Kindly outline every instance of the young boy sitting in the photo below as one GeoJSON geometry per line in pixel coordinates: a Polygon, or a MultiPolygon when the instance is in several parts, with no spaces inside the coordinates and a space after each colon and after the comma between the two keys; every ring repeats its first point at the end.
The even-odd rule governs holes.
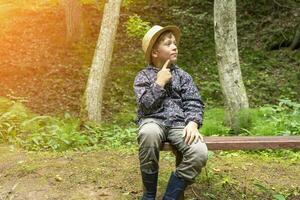
{"type": "Polygon", "coordinates": [[[134,83],[134,87],[138,108],[137,118],[139,127],[138,136],[140,168],[144,187],[143,200],[155,199],[157,189],[159,153],[161,145],[163,141],[168,141],[183,155],[183,159],[174,172],[171,173],[167,188],[163,198],[165,200],[176,200],[188,185],[194,182],[196,176],[200,174],[201,168],[206,165],[207,157],[207,147],[198,131],[202,124],[202,118],[204,106],[198,91],[190,75],[176,65],[177,57],[178,53],[177,44],[180,38],[180,29],[176,26],[169,26],[163,27],[156,25],[151,28],[145,35],[142,42],[143,49],[148,66],[137,74],[134,83]]]}

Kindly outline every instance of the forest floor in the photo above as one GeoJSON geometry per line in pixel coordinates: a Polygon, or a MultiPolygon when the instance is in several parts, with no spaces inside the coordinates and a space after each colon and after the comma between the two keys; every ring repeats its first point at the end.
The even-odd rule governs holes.
{"type": "MultiPolygon", "coordinates": [[[[103,150],[96,152],[67,152],[63,153],[47,152],[30,152],[18,149],[11,146],[0,145],[0,199],[91,199],[139,199],[142,194],[142,185],[138,165],[137,152],[128,152],[120,150],[103,150]]],[[[211,156],[205,168],[197,179],[195,184],[189,187],[186,192],[186,199],[272,199],[272,195],[279,193],[292,197],[286,199],[300,199],[300,161],[296,159],[265,156],[259,156],[255,154],[250,154],[244,155],[240,153],[232,152],[228,154],[224,154],[217,152],[211,156]],[[219,193],[227,193],[227,197],[219,193]]],[[[158,192],[158,196],[161,197],[164,191],[170,173],[174,168],[174,156],[169,153],[163,152],[160,161],[160,172],[158,192]]]]}
{"type": "MultiPolygon", "coordinates": [[[[20,101],[34,112],[40,114],[45,114],[56,115],[68,112],[72,115],[78,116],[80,111],[80,98],[84,92],[87,74],[85,74],[87,67],[83,61],[83,53],[77,48],[66,42],[66,34],[64,16],[63,10],[55,7],[47,7],[37,11],[28,9],[12,8],[5,13],[1,13],[1,6],[0,9],[0,86],[1,84],[0,96],[20,101]]],[[[90,42],[91,48],[82,47],[84,50],[90,49],[91,56],[86,59],[92,61],[92,54],[96,41],[90,42]]],[[[99,26],[100,14],[93,18],[95,24],[86,26],[91,26],[95,27],[99,26]]]]}

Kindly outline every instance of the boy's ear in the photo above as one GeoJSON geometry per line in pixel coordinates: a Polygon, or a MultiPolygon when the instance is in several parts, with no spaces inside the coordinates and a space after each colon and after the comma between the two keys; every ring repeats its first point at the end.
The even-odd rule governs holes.
{"type": "Polygon", "coordinates": [[[151,54],[152,57],[157,58],[158,54],[157,49],[152,49],[151,54]]]}

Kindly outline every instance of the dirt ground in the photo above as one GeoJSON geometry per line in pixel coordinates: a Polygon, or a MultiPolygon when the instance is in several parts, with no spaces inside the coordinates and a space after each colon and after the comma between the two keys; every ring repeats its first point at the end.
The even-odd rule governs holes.
{"type": "MultiPolygon", "coordinates": [[[[92,152],[69,152],[65,153],[45,152],[29,152],[5,145],[0,145],[0,199],[33,200],[38,199],[88,199],[92,200],[97,199],[109,200],[120,199],[139,199],[142,194],[142,185],[139,172],[138,161],[136,152],[123,152],[120,150],[116,150],[92,152]]],[[[245,155],[236,153],[224,154],[217,153],[210,157],[209,161],[206,167],[193,185],[188,188],[185,194],[186,199],[272,199],[272,195],[279,193],[283,194],[290,199],[300,199],[300,163],[299,159],[289,159],[274,157],[273,158],[249,154],[245,155]],[[226,195],[219,193],[223,191],[226,195]]],[[[161,156],[160,167],[160,172],[158,192],[158,199],[160,199],[165,189],[170,172],[174,169],[174,159],[173,155],[164,152],[161,156]]]]}

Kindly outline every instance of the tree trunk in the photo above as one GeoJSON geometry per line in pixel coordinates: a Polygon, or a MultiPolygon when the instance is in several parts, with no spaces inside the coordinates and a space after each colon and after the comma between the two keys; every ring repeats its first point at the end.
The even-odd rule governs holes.
{"type": "Polygon", "coordinates": [[[225,102],[228,110],[227,114],[229,118],[230,125],[233,131],[236,123],[238,113],[241,109],[250,107],[249,106],[248,100],[245,88],[243,83],[242,76],[240,68],[238,50],[237,41],[236,18],[236,4],[235,0],[215,0],[214,5],[214,29],[215,35],[216,55],[218,66],[219,75],[222,91],[225,98],[225,102]]]}
{"type": "Polygon", "coordinates": [[[109,0],[109,2],[105,4],[102,23],[100,32],[90,72],[86,90],[86,105],[88,117],[89,120],[99,122],[101,121],[101,113],[103,94],[105,79],[108,73],[111,62],[115,37],[119,21],[120,10],[121,6],[122,0],[109,0]]]}
{"type": "Polygon", "coordinates": [[[300,24],[298,24],[298,26],[296,28],[296,32],[293,40],[292,43],[289,48],[292,50],[294,50],[300,46],[300,24]]]}
{"type": "Polygon", "coordinates": [[[82,9],[79,0],[60,0],[60,4],[61,4],[64,10],[65,15],[66,29],[66,40],[69,42],[75,41],[80,39],[83,33],[82,14],[82,9]]]}

